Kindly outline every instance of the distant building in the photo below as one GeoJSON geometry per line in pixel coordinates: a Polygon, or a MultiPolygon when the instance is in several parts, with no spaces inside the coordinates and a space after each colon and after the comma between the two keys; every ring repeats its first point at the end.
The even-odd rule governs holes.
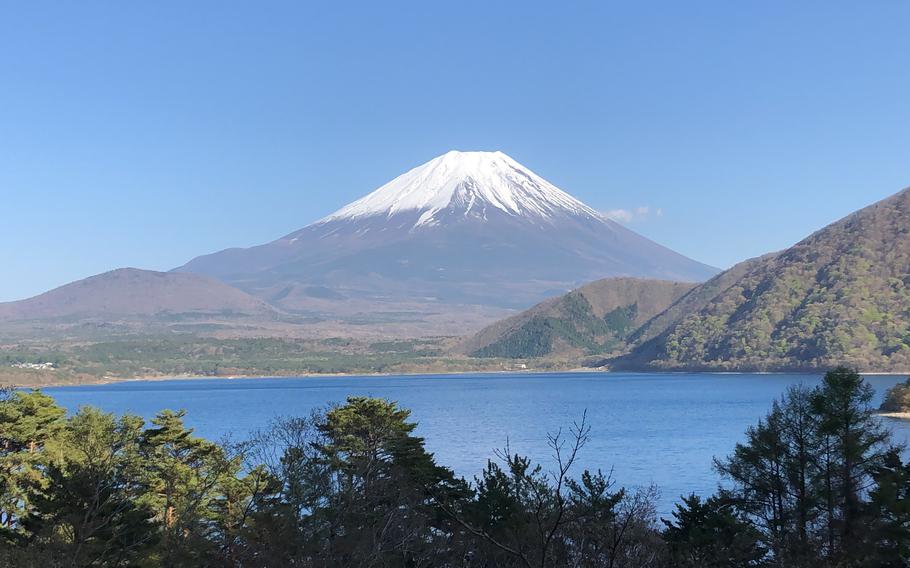
{"type": "Polygon", "coordinates": [[[28,363],[20,362],[15,363],[11,363],[10,367],[18,369],[41,370],[50,370],[56,368],[56,364],[51,362],[28,363]]]}

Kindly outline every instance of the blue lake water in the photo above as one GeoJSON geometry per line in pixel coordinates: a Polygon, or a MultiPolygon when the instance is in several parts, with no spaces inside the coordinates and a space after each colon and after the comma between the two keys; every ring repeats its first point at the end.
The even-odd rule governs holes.
{"type": "MultiPolygon", "coordinates": [[[[389,398],[412,411],[412,419],[419,423],[418,432],[439,461],[469,479],[479,473],[495,449],[508,444],[513,452],[525,454],[546,465],[551,463],[546,434],[569,426],[587,410],[592,438],[579,457],[583,468],[613,470],[614,479],[623,486],[657,485],[661,490],[660,512],[666,515],[680,495],[692,492],[707,494],[716,488],[718,479],[712,468],[712,457],[728,455],[750,425],[766,414],[772,402],[793,383],[818,384],[821,378],[809,375],[555,373],[525,374],[246,379],[217,379],[127,382],[107,385],[49,388],[44,390],[70,410],[89,404],[116,413],[130,412],[150,419],[160,409],[186,409],[188,423],[200,435],[216,440],[228,436],[238,441],[277,416],[307,416],[312,409],[343,401],[349,394],[389,398]]],[[[898,443],[910,441],[910,422],[883,418],[898,443]]],[[[872,376],[866,378],[877,391],[877,407],[885,391],[904,377],[872,376]]]]}

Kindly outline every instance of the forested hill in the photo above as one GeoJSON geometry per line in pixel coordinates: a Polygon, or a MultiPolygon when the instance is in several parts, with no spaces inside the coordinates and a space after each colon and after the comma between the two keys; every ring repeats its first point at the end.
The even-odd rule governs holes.
{"type": "Polygon", "coordinates": [[[619,367],[631,368],[745,370],[818,369],[839,360],[867,371],[910,371],[910,188],[901,192],[830,225],[783,252],[739,265],[694,290],[672,309],[643,328],[642,342],[630,355],[615,363],[619,367]],[[679,309],[682,303],[694,295],[706,295],[687,309],[679,309]]]}
{"type": "Polygon", "coordinates": [[[463,347],[465,352],[481,357],[530,358],[554,355],[572,356],[625,350],[627,338],[649,319],[662,312],[687,292],[694,288],[696,284],[636,278],[608,278],[591,283],[562,296],[545,301],[519,314],[488,327],[466,341],[463,347]]]}

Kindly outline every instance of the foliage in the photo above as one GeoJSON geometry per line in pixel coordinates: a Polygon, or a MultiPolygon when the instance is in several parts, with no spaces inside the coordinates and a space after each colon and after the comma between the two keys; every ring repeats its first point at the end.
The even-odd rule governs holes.
{"type": "Polygon", "coordinates": [[[516,331],[501,339],[474,352],[474,357],[487,358],[493,357],[512,358],[532,358],[545,356],[553,350],[554,339],[557,334],[558,322],[552,318],[535,316],[516,331]]]}
{"type": "MultiPolygon", "coordinates": [[[[729,459],[717,461],[717,469],[734,484],[728,497],[761,534],[761,541],[780,566],[854,565],[864,559],[867,549],[864,543],[879,537],[867,527],[882,516],[870,514],[869,489],[879,480],[886,480],[884,468],[896,450],[889,446],[889,435],[878,422],[870,407],[872,390],[854,370],[839,368],[826,373],[822,386],[810,390],[800,386],[791,388],[781,401],[776,402],[766,418],[748,430],[746,443],[738,444],[729,459]]],[[[900,538],[910,538],[909,532],[900,538]]]]}
{"type": "Polygon", "coordinates": [[[88,407],[68,416],[48,397],[36,391],[6,391],[0,402],[0,497],[3,524],[0,534],[0,565],[31,567],[93,566],[110,567],[410,567],[717,567],[906,566],[910,560],[910,470],[871,412],[871,390],[855,372],[841,367],[828,373],[819,388],[792,387],[717,467],[729,483],[713,497],[687,496],[659,528],[654,508],[656,488],[629,490],[615,486],[609,474],[590,470],[570,475],[590,435],[585,419],[547,437],[554,461],[546,468],[504,448],[472,483],[458,478],[426,451],[407,410],[388,400],[358,397],[308,416],[278,420],[239,446],[215,443],[194,436],[182,412],[162,411],[148,424],[134,415],[115,416],[88,407]]]}
{"type": "Polygon", "coordinates": [[[910,190],[906,190],[829,226],[783,252],[745,263],[701,286],[712,295],[676,315],[653,342],[639,347],[624,363],[662,368],[689,368],[726,370],[817,369],[844,363],[874,372],[910,369],[910,230],[906,221],[910,206],[910,190]],[[719,289],[716,281],[725,282],[719,289]]]}
{"type": "Polygon", "coordinates": [[[633,278],[608,278],[593,282],[559,297],[545,301],[518,315],[486,328],[468,340],[465,346],[475,357],[496,357],[507,358],[574,357],[579,355],[614,354],[626,351],[632,344],[632,337],[642,324],[664,311],[693,288],[693,284],[633,278]]]}
{"type": "Polygon", "coordinates": [[[631,330],[638,311],[637,304],[616,307],[603,317],[598,317],[586,297],[581,292],[571,292],[561,299],[558,313],[554,315],[535,315],[522,325],[494,342],[479,349],[472,354],[476,357],[526,358],[542,357],[552,353],[558,341],[587,353],[597,353],[608,352],[617,347],[631,330]]]}
{"type": "Polygon", "coordinates": [[[886,393],[883,402],[878,410],[888,412],[894,412],[899,413],[906,412],[910,412],[910,379],[907,379],[904,383],[900,383],[890,388],[886,393]]]}
{"type": "Polygon", "coordinates": [[[113,336],[90,341],[78,340],[52,340],[0,346],[0,380],[30,386],[51,383],[81,382],[99,379],[162,376],[277,376],[317,374],[408,372],[438,372],[476,370],[489,370],[496,363],[446,355],[440,339],[417,339],[375,342],[340,339],[302,339],[252,338],[222,339],[173,334],[169,336],[113,336]],[[42,371],[16,368],[17,363],[53,363],[52,369],[42,371]]]}
{"type": "Polygon", "coordinates": [[[684,498],[672,514],[674,521],[662,520],[666,526],[664,534],[674,566],[697,568],[745,567],[762,566],[767,554],[760,541],[760,533],[741,514],[727,496],[713,496],[705,500],[693,494],[684,498]]]}

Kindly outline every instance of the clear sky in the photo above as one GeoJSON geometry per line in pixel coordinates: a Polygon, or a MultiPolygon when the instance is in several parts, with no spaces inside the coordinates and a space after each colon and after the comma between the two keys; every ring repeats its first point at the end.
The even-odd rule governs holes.
{"type": "Polygon", "coordinates": [[[910,1],[881,1],[505,2],[186,2],[0,2],[0,300],[19,299],[81,277],[123,266],[168,270],[199,254],[269,241],[314,221],[408,169],[450,149],[501,150],[598,210],[617,211],[630,227],[689,256],[720,267],[790,245],[829,222],[910,185],[910,1]]]}

